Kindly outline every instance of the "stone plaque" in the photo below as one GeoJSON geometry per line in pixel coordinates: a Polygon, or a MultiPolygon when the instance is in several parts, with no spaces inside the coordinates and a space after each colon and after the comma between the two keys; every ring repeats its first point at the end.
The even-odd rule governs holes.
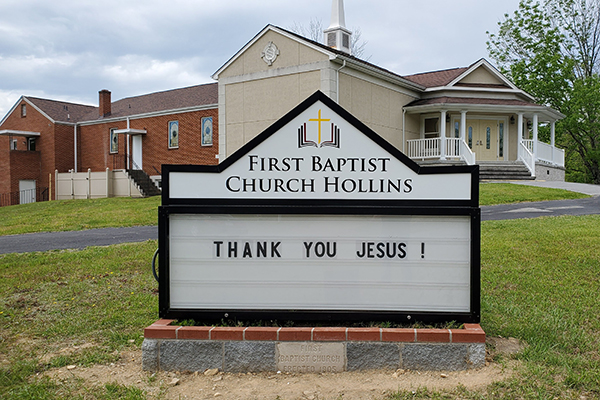
{"type": "Polygon", "coordinates": [[[286,343],[277,343],[277,369],[285,373],[313,373],[336,372],[345,371],[345,351],[343,343],[298,342],[290,342],[286,343]]]}

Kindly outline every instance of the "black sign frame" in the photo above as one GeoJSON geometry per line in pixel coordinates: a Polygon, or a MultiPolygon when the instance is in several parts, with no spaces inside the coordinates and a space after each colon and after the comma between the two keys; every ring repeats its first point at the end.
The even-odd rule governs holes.
{"type": "Polygon", "coordinates": [[[478,323],[480,319],[480,288],[481,214],[479,206],[479,169],[478,165],[421,167],[358,120],[321,92],[316,92],[293,110],[220,164],[213,166],[187,165],[162,165],[162,204],[158,211],[159,247],[159,317],[182,320],[191,319],[208,322],[217,322],[224,319],[240,321],[259,320],[330,322],[361,321],[389,321],[403,323],[419,321],[428,322],[445,322],[478,323]],[[470,312],[423,312],[403,311],[383,312],[376,310],[292,310],[182,309],[172,308],[170,304],[169,269],[170,252],[169,243],[169,217],[176,214],[216,214],[335,215],[469,216],[470,220],[470,312]],[[207,173],[221,173],[317,101],[320,101],[381,146],[393,156],[420,175],[470,173],[471,183],[471,198],[467,200],[343,200],[317,199],[295,200],[222,198],[218,199],[183,199],[170,197],[170,174],[178,172],[207,173]]]}

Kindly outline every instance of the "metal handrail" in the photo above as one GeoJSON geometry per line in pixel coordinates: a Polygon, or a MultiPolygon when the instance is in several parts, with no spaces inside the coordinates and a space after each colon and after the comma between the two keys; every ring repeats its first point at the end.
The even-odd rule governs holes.
{"type": "Polygon", "coordinates": [[[142,168],[138,165],[137,164],[130,155],[126,154],[124,155],[125,159],[125,165],[127,170],[133,169],[138,170],[142,170],[142,168]],[[131,168],[129,167],[131,164],[131,168]]]}

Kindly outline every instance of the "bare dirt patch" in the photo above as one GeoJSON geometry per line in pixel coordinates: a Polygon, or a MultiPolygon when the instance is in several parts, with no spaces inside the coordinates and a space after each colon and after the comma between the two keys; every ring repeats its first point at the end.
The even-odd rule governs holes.
{"type": "Polygon", "coordinates": [[[490,337],[486,337],[486,342],[491,348],[491,353],[493,354],[497,353],[509,356],[511,356],[523,350],[526,345],[522,342],[515,338],[490,337]]]}
{"type": "Polygon", "coordinates": [[[96,345],[89,343],[82,343],[84,344],[73,346],[63,347],[56,351],[50,351],[43,355],[40,359],[40,363],[46,364],[50,362],[54,358],[60,356],[67,356],[78,353],[86,349],[96,347],[96,345]]]}
{"type": "MultiPolygon", "coordinates": [[[[480,369],[456,372],[379,371],[351,372],[332,374],[289,374],[274,373],[244,374],[218,373],[214,375],[206,375],[202,373],[183,373],[161,372],[154,374],[141,369],[141,350],[122,352],[119,361],[108,365],[97,365],[87,368],[72,366],[51,370],[44,374],[58,381],[81,379],[85,387],[89,389],[111,383],[136,387],[145,391],[151,396],[169,399],[212,399],[216,398],[229,399],[301,399],[305,400],[338,399],[381,399],[399,390],[415,390],[426,387],[431,390],[452,390],[461,385],[470,390],[480,390],[494,382],[506,379],[514,373],[515,364],[511,362],[507,368],[492,362],[480,369]]],[[[494,351],[499,351],[497,344],[494,351]]]]}

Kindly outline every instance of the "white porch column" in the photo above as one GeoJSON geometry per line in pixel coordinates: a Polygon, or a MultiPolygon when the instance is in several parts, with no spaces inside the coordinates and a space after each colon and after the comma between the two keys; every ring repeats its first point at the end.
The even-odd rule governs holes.
{"type": "Polygon", "coordinates": [[[532,123],[533,125],[533,151],[534,161],[535,161],[537,153],[538,132],[538,114],[534,114],[532,123]]]}
{"type": "Polygon", "coordinates": [[[466,143],[466,117],[467,111],[461,111],[460,130],[460,137],[461,141],[465,141],[466,143]]]}
{"type": "Polygon", "coordinates": [[[551,143],[550,143],[552,147],[555,147],[555,129],[556,121],[552,121],[551,124],[551,143]]]}
{"type": "Polygon", "coordinates": [[[518,115],[518,143],[521,144],[522,144],[523,140],[523,115],[524,114],[520,113],[518,115]]]}
{"type": "Polygon", "coordinates": [[[442,109],[440,119],[440,159],[445,161],[446,157],[446,115],[447,111],[442,109]]]}

